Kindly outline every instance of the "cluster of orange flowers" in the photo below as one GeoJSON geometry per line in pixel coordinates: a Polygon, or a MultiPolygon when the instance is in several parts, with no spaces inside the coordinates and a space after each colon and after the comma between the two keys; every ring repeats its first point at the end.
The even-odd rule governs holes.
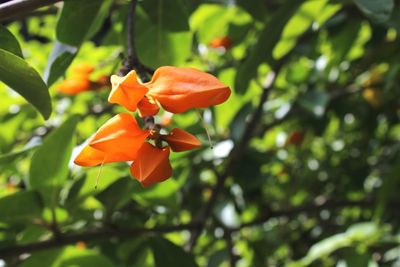
{"type": "MultiPolygon", "coordinates": [[[[82,166],[94,166],[106,163],[125,161],[132,161],[130,169],[131,173],[142,185],[146,186],[163,181],[172,176],[172,170],[169,160],[170,150],[177,152],[190,150],[200,146],[200,142],[196,137],[181,129],[177,128],[172,129],[168,134],[162,134],[160,125],[154,125],[148,129],[141,129],[134,116],[128,113],[120,113],[109,120],[89,139],[87,144],[76,158],[75,163],[82,166]]],[[[155,116],[159,112],[160,106],[172,113],[181,113],[194,108],[204,108],[225,102],[229,97],[231,92],[229,87],[219,81],[216,77],[192,68],[180,68],[168,66],[157,68],[150,82],[141,84],[135,71],[131,71],[124,77],[113,75],[111,79],[112,88],[109,98],[109,102],[121,105],[131,112],[138,111],[140,117],[155,116]]]]}
{"type": "Polygon", "coordinates": [[[86,91],[90,91],[97,90],[104,87],[109,85],[109,77],[104,75],[95,80],[91,80],[90,77],[94,70],[93,66],[89,64],[80,64],[71,68],[71,75],[65,80],[60,83],[57,87],[57,91],[64,94],[71,95],[75,95],[86,91]]]}

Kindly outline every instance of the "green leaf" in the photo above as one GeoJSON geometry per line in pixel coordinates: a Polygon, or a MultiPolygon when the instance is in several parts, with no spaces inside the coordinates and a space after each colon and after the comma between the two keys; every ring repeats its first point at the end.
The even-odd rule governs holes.
{"type": "Polygon", "coordinates": [[[140,3],[146,14],[150,17],[149,18],[155,25],[160,24],[166,31],[174,32],[189,31],[188,17],[188,13],[185,6],[181,0],[147,0],[140,3]]]}
{"type": "Polygon", "coordinates": [[[96,196],[97,199],[104,204],[104,206],[110,209],[117,209],[128,201],[130,200],[134,186],[134,181],[130,178],[126,177],[120,179],[116,181],[103,191],[96,196]]]}
{"type": "Polygon", "coordinates": [[[103,0],[98,12],[97,15],[92,23],[90,29],[89,27],[87,38],[92,38],[100,29],[103,24],[104,21],[109,14],[110,10],[110,6],[111,7],[114,1],[112,0],[103,0]]]}
{"type": "Polygon", "coordinates": [[[35,149],[36,146],[32,147],[28,147],[23,149],[19,151],[16,151],[9,153],[1,155],[0,156],[0,163],[1,165],[10,164],[16,160],[20,157],[28,153],[34,149],[35,149]]]}
{"type": "Polygon", "coordinates": [[[228,259],[229,255],[227,250],[226,249],[222,249],[217,251],[210,256],[208,260],[207,267],[219,267],[228,259]]]}
{"type": "Polygon", "coordinates": [[[100,9],[102,5],[103,1],[99,0],[87,0],[83,1],[77,0],[70,0],[65,2],[56,26],[56,36],[57,40],[66,44],[74,46],[79,47],[83,41],[87,38],[92,24],[93,24],[100,9]]]}
{"type": "Polygon", "coordinates": [[[60,126],[48,135],[44,141],[43,145],[38,148],[32,157],[29,175],[29,184],[30,188],[39,189],[46,187],[52,187],[63,184],[67,178],[68,166],[73,146],[73,137],[76,126],[80,118],[76,115],[71,117],[60,126]]]}
{"type": "Polygon", "coordinates": [[[280,40],[273,50],[273,55],[275,59],[280,59],[290,51],[295,45],[299,36],[312,26],[311,25],[321,14],[321,12],[326,4],[327,0],[322,0],[320,1],[309,1],[304,3],[290,20],[289,20],[284,29],[280,40]]]}
{"type": "Polygon", "coordinates": [[[298,8],[301,2],[296,1],[296,2],[287,4],[278,10],[268,22],[259,35],[257,42],[249,53],[244,62],[239,66],[235,81],[235,90],[241,93],[245,92],[251,80],[256,78],[258,66],[262,63],[267,61],[272,62],[272,53],[273,49],[280,38],[282,32],[287,22],[298,8]]]}
{"type": "Polygon", "coordinates": [[[300,106],[311,113],[317,117],[318,117],[322,116],[325,112],[325,110],[329,100],[329,97],[327,93],[320,91],[310,91],[305,94],[298,99],[300,106]]]}
{"type": "Polygon", "coordinates": [[[23,56],[21,48],[18,41],[12,33],[5,27],[1,25],[0,26],[0,48],[10,52],[22,58],[23,58],[23,56]]]}
{"type": "Polygon", "coordinates": [[[115,266],[109,259],[102,255],[100,255],[96,252],[91,250],[85,249],[79,249],[75,247],[70,246],[63,249],[57,249],[47,250],[35,253],[22,263],[20,267],[38,267],[42,266],[61,267],[68,267],[72,266],[81,267],[89,266],[104,267],[111,267],[115,266]]]}
{"type": "Polygon", "coordinates": [[[55,40],[53,48],[48,61],[44,75],[44,79],[46,80],[48,86],[50,86],[59,78],[64,75],[67,69],[72,62],[76,55],[79,50],[75,47],[63,44],[55,40]]]}
{"type": "Polygon", "coordinates": [[[333,53],[332,54],[332,64],[340,64],[344,60],[345,60],[349,53],[356,45],[357,38],[354,38],[359,34],[361,27],[361,23],[357,21],[353,21],[345,24],[341,29],[337,29],[338,33],[330,38],[331,45],[333,53]]]}
{"type": "Polygon", "coordinates": [[[158,237],[154,237],[149,240],[150,246],[153,252],[154,259],[157,267],[173,267],[178,266],[193,267],[198,266],[195,261],[192,255],[186,252],[180,247],[176,245],[170,241],[166,239],[158,237]]]}
{"type": "Polygon", "coordinates": [[[246,102],[248,103],[243,104],[242,108],[238,111],[234,117],[234,118],[230,124],[230,128],[231,136],[233,140],[235,143],[239,141],[242,137],[247,124],[246,124],[248,116],[250,115],[252,110],[253,110],[253,107],[251,102],[246,102]]]}
{"type": "Polygon", "coordinates": [[[4,222],[17,223],[30,223],[32,219],[36,218],[40,218],[42,211],[42,204],[39,196],[36,192],[30,191],[22,191],[0,198],[0,221],[4,222]]]}
{"type": "Polygon", "coordinates": [[[354,1],[357,6],[365,15],[366,16],[374,22],[379,24],[388,21],[390,17],[394,7],[394,0],[378,0],[380,1],[372,0],[354,0],[354,1]]]}
{"type": "Polygon", "coordinates": [[[192,38],[192,34],[188,31],[170,32],[166,30],[161,22],[162,22],[164,14],[161,14],[156,24],[141,8],[137,9],[135,28],[135,38],[138,56],[144,64],[154,68],[164,65],[175,65],[177,66],[182,65],[191,54],[192,38]]]}
{"type": "Polygon", "coordinates": [[[0,49],[0,81],[4,82],[8,86],[17,92],[35,107],[42,115],[46,119],[50,116],[52,108],[51,105],[51,101],[47,86],[35,69],[34,69],[18,56],[15,55],[5,50],[0,49]]]}

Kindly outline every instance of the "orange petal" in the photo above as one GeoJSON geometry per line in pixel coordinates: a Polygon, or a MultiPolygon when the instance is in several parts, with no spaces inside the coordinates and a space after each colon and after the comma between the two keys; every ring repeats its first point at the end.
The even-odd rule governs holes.
{"type": "Polygon", "coordinates": [[[132,69],[126,76],[122,77],[116,75],[112,75],[111,78],[112,90],[109,96],[108,100],[110,103],[114,103],[119,104],[123,106],[130,111],[136,111],[137,105],[148,91],[148,88],[140,83],[138,80],[136,72],[132,69]]]}
{"type": "Polygon", "coordinates": [[[151,82],[145,84],[150,89],[148,94],[160,102],[164,109],[173,113],[181,113],[192,108],[203,108],[222,103],[227,100],[231,93],[229,87],[224,84],[212,75],[192,68],[179,68],[168,66],[158,68],[152,78],[151,82]]]}
{"type": "Polygon", "coordinates": [[[75,158],[74,163],[78,165],[87,167],[92,166],[94,166],[107,163],[123,161],[127,160],[121,155],[116,154],[112,155],[96,149],[88,145],[82,149],[82,150],[79,155],[75,158]]]}
{"type": "Polygon", "coordinates": [[[149,116],[153,116],[157,114],[159,110],[159,106],[157,104],[154,100],[147,98],[149,97],[144,97],[138,104],[137,109],[138,107],[139,112],[139,116],[143,118],[144,117],[149,116]]]}
{"type": "Polygon", "coordinates": [[[175,128],[170,132],[171,133],[163,138],[169,145],[174,152],[179,152],[193,149],[198,147],[201,146],[201,142],[194,136],[187,132],[178,128],[175,128]]]}
{"type": "Polygon", "coordinates": [[[169,157],[170,151],[169,147],[161,148],[163,149],[158,148],[147,142],[145,142],[139,151],[137,159],[132,164],[130,169],[132,176],[136,178],[143,186],[148,186],[160,182],[164,181],[172,176],[172,168],[169,161],[169,157]]]}
{"type": "Polygon", "coordinates": [[[88,79],[80,78],[78,79],[67,79],[62,82],[58,85],[56,90],[61,93],[67,94],[69,95],[73,95],[86,91],[90,90],[91,83],[88,79]]]}
{"type": "Polygon", "coordinates": [[[75,74],[84,74],[88,75],[94,71],[94,67],[90,64],[86,63],[82,63],[77,65],[76,65],[71,68],[71,72],[75,74]]]}
{"type": "Polygon", "coordinates": [[[134,117],[126,113],[122,113],[115,116],[106,122],[95,134],[89,144],[92,147],[105,153],[116,157],[122,161],[130,161],[135,159],[138,151],[145,141],[150,133],[150,131],[140,129],[134,117]]]}

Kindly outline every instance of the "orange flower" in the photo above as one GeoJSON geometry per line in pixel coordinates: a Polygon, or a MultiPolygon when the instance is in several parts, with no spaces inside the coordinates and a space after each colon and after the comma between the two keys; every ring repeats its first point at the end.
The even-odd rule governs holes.
{"type": "Polygon", "coordinates": [[[215,48],[225,48],[227,50],[232,47],[232,41],[229,37],[225,36],[226,37],[214,38],[210,43],[210,47],[215,48]]]}
{"type": "Polygon", "coordinates": [[[122,113],[117,115],[105,123],[88,141],[88,145],[86,145],[77,157],[74,162],[79,165],[84,166],[94,166],[106,163],[122,161],[133,161],[130,168],[132,175],[144,186],[148,186],[155,183],[164,181],[172,176],[172,169],[169,160],[170,149],[176,152],[190,150],[200,146],[201,144],[197,138],[190,134],[180,129],[175,128],[167,135],[160,134],[159,130],[141,130],[134,117],[126,113],[122,113]],[[146,142],[146,140],[153,140],[156,145],[146,142]],[[164,141],[169,145],[163,146],[162,141],[164,141]]]}
{"type": "Polygon", "coordinates": [[[169,66],[157,68],[150,82],[142,83],[138,80],[137,73],[133,70],[123,77],[114,75],[111,77],[112,89],[109,98],[109,102],[119,104],[131,111],[139,110],[141,116],[152,116],[158,113],[159,108],[157,102],[166,110],[173,113],[181,113],[193,108],[205,108],[214,105],[220,104],[226,101],[231,93],[229,87],[222,83],[213,75],[190,68],[180,68],[169,66]]]}
{"type": "Polygon", "coordinates": [[[94,67],[89,64],[80,64],[71,68],[71,76],[67,79],[60,83],[57,88],[58,92],[69,95],[75,95],[87,91],[96,90],[108,85],[109,85],[108,78],[110,77],[106,76],[101,76],[98,80],[94,81],[90,81],[90,74],[94,71],[94,67]]]}

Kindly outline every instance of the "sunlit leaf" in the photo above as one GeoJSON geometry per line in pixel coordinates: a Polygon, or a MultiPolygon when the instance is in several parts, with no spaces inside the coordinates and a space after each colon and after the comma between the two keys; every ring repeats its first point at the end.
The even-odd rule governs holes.
{"type": "Polygon", "coordinates": [[[1,25],[0,26],[0,49],[3,49],[16,55],[22,58],[23,58],[23,56],[21,48],[18,41],[12,33],[5,27],[1,25]]]}
{"type": "Polygon", "coordinates": [[[4,82],[8,86],[17,92],[29,102],[42,114],[45,119],[49,117],[52,109],[51,104],[50,96],[46,85],[36,70],[29,65],[21,58],[5,50],[0,49],[0,81],[4,82]]]}

